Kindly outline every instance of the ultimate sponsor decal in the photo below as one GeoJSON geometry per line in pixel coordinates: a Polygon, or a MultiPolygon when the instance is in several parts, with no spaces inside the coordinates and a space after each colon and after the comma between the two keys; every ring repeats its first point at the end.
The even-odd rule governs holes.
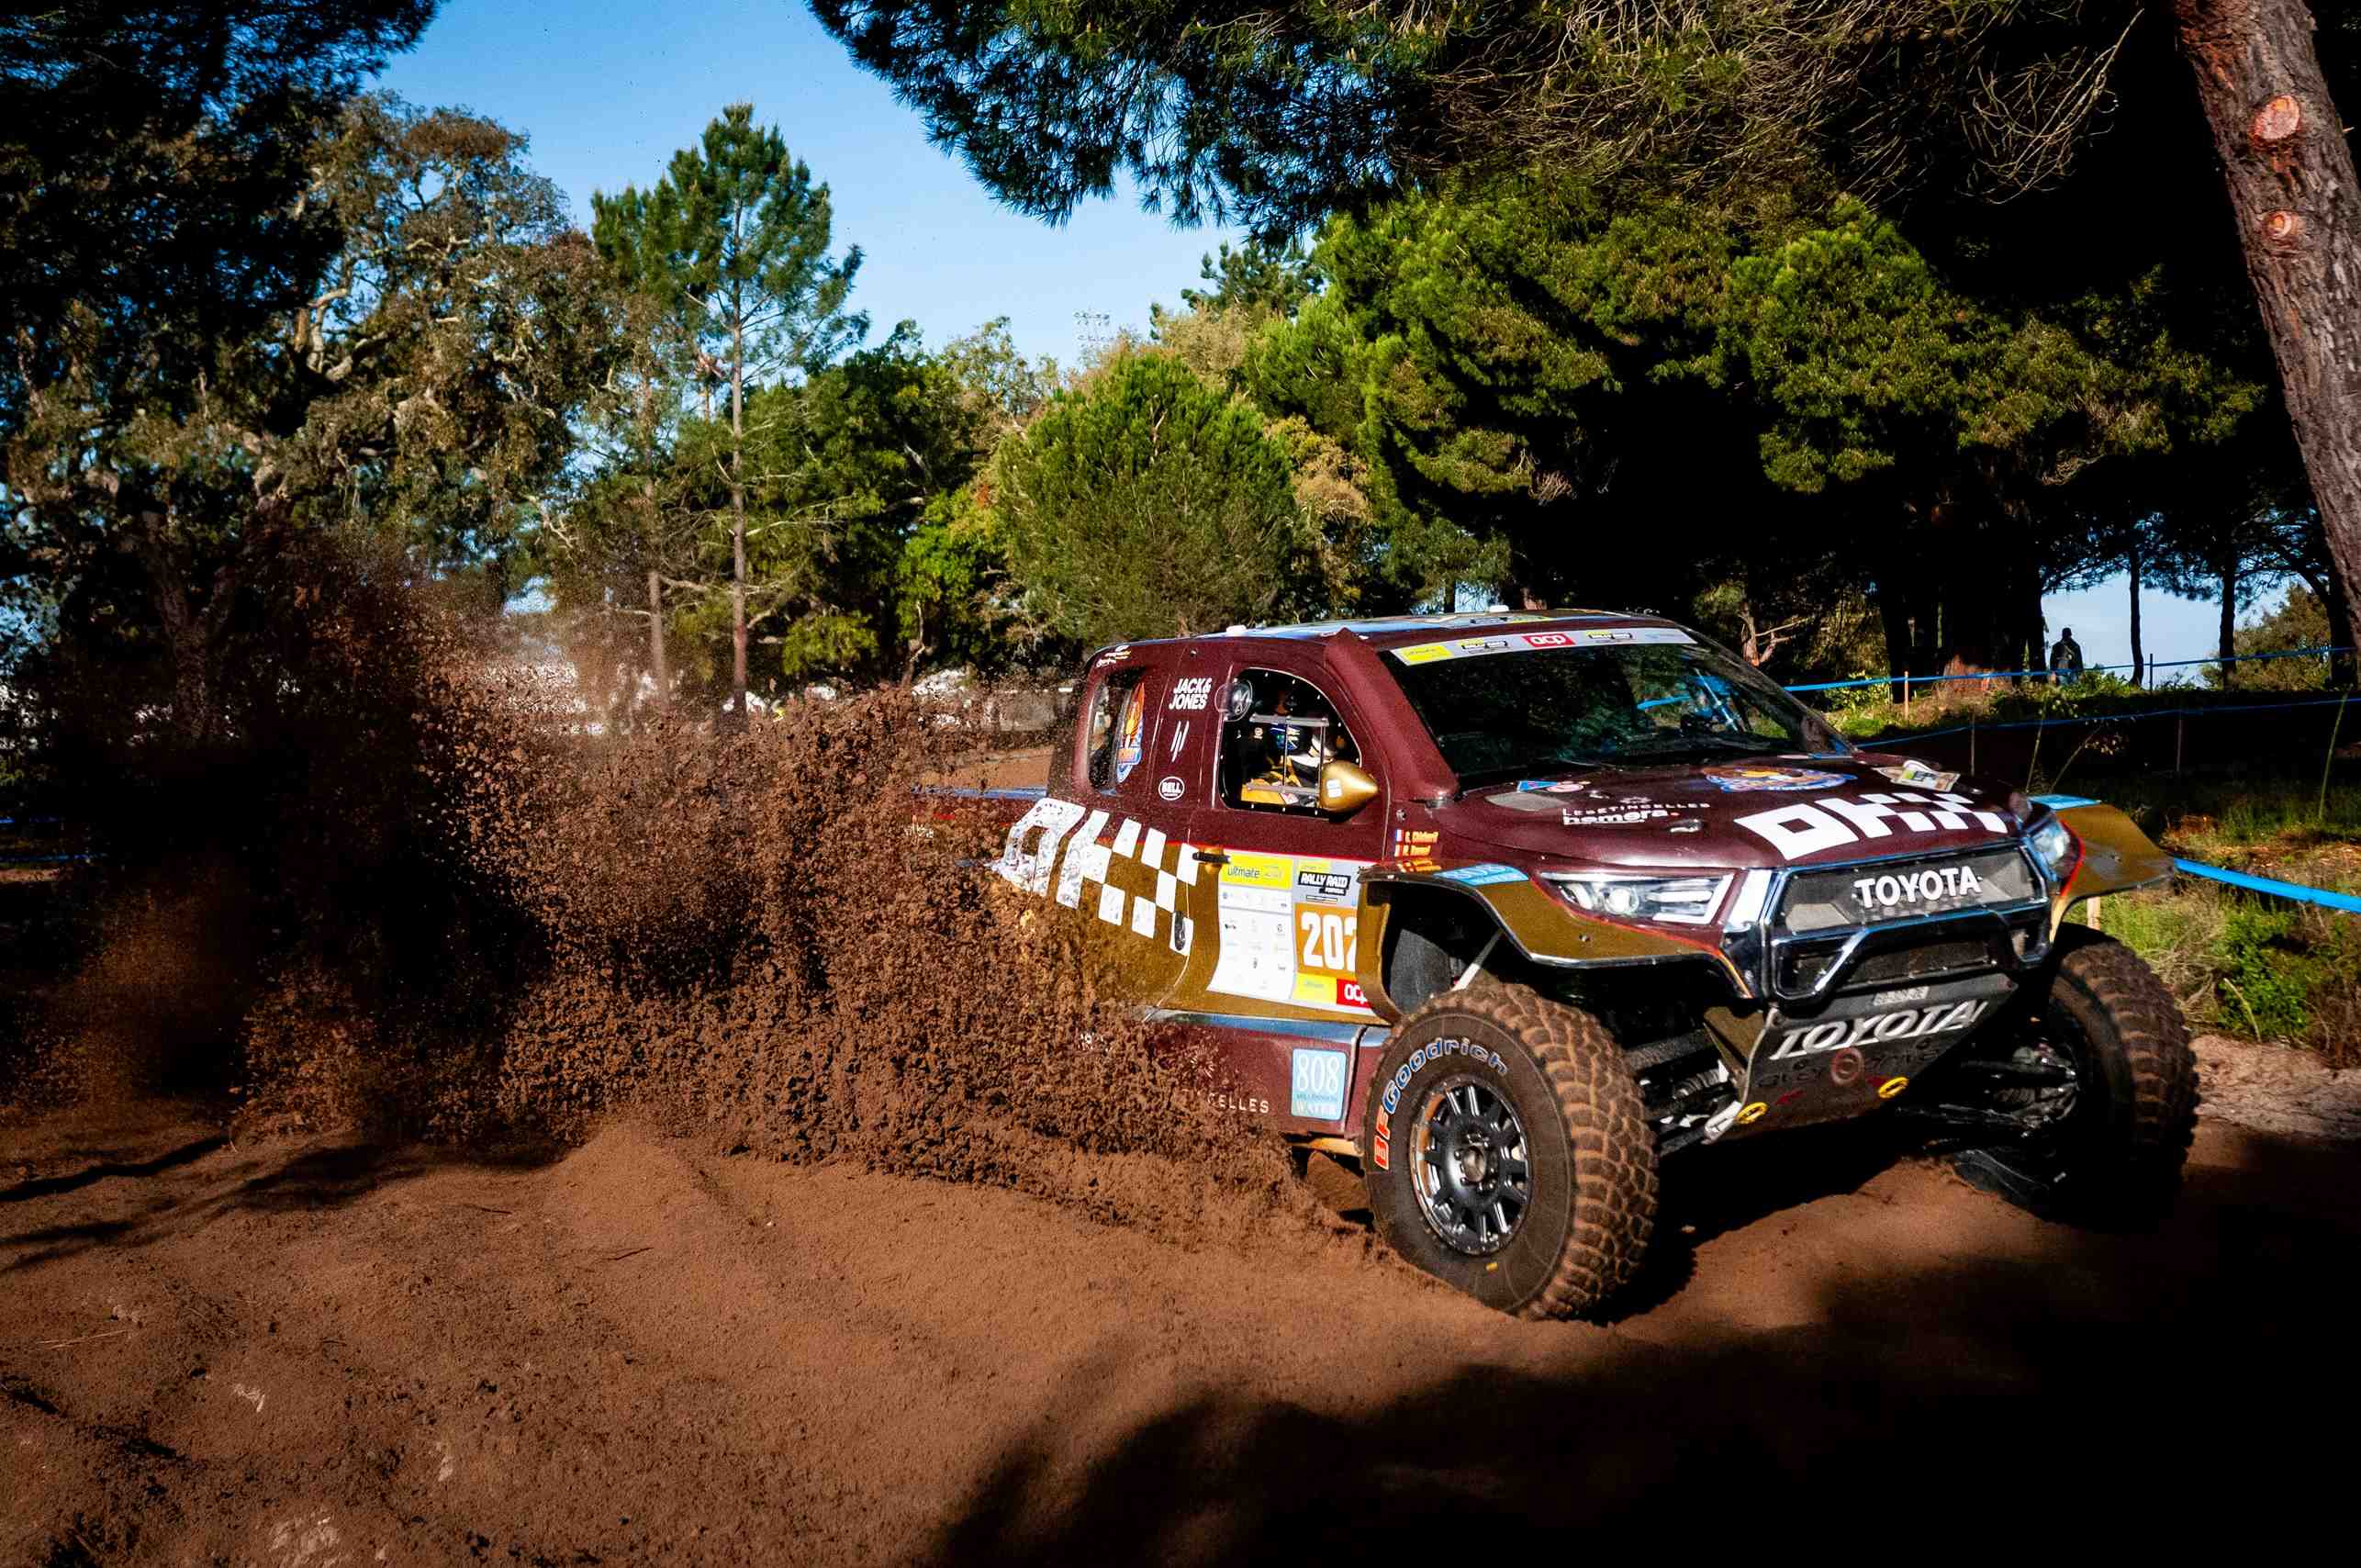
{"type": "Polygon", "coordinates": [[[1203,711],[1210,706],[1214,684],[1213,677],[1192,677],[1179,679],[1174,684],[1168,711],[1203,711]]]}
{"type": "Polygon", "coordinates": [[[1768,842],[1785,860],[1795,860],[1829,849],[1895,836],[1897,827],[1908,834],[1967,831],[1971,822],[1992,834],[2006,834],[2009,826],[1999,814],[1978,807],[1965,796],[1941,791],[1929,795],[1908,791],[1866,794],[1856,799],[1828,797],[1810,803],[1799,802],[1736,819],[1736,824],[1768,842]]]}
{"type": "Polygon", "coordinates": [[[1984,884],[1970,866],[1952,866],[1858,879],[1852,884],[1856,901],[1865,910],[1899,907],[1942,898],[1954,898],[1981,892],[1984,884]]]}
{"type": "Polygon", "coordinates": [[[1220,872],[1220,880],[1225,886],[1286,889],[1290,884],[1292,863],[1288,857],[1231,850],[1220,872]]]}
{"type": "Polygon", "coordinates": [[[1875,771],[1891,781],[1904,786],[1940,791],[1948,791],[1953,789],[1962,775],[1956,772],[1939,771],[1924,762],[1906,758],[1897,766],[1877,767],[1875,771]]]}
{"type": "Polygon", "coordinates": [[[1392,650],[1393,656],[1403,664],[1415,666],[1454,659],[1571,646],[1694,644],[1694,637],[1675,627],[1639,628],[1526,633],[1484,637],[1459,638],[1410,645],[1392,650]]]}
{"type": "Polygon", "coordinates": [[[1971,1028],[1991,1004],[1987,999],[1972,999],[1952,1003],[1938,1003],[1921,1008],[1908,1008],[1794,1027],[1785,1032],[1766,1059],[1774,1060],[1901,1040],[1917,1040],[1971,1028]]]}
{"type": "Polygon", "coordinates": [[[1845,776],[1819,770],[1761,765],[1724,765],[1702,768],[1702,778],[1725,792],[1794,791],[1841,787],[1850,782],[1845,776]]]}
{"type": "Polygon", "coordinates": [[[1126,661],[1130,651],[1127,644],[1117,645],[1106,650],[1100,655],[1095,662],[1098,666],[1126,661]]]}
{"type": "Polygon", "coordinates": [[[1310,1119],[1334,1121],[1344,1116],[1348,1065],[1348,1052],[1299,1047],[1291,1052],[1291,1115],[1310,1119]]]}
{"type": "Polygon", "coordinates": [[[1448,1037],[1437,1039],[1415,1050],[1387,1082],[1382,1092],[1374,1122],[1372,1160],[1380,1170],[1391,1170],[1392,1118],[1400,1106],[1403,1092],[1421,1069],[1453,1055],[1462,1056],[1480,1065],[1486,1065],[1504,1077],[1508,1073],[1505,1062],[1495,1051],[1461,1038],[1448,1037]]]}

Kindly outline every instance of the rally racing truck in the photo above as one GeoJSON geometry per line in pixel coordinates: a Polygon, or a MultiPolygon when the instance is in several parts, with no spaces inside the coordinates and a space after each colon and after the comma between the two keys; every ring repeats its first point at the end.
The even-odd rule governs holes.
{"type": "Polygon", "coordinates": [[[1565,611],[1405,618],[1263,628],[1111,647],[1087,661],[1073,734],[993,868],[1018,889],[1105,922],[1133,995],[1158,1020],[1213,1040],[1232,1078],[1216,1103],[1360,1167],[1377,1229],[1409,1261],[1501,1309],[1536,1318],[1597,1310],[1634,1278],[1653,1227],[1662,1160],[1768,1133],[1873,1114],[1916,1121],[1993,1188],[2032,1208],[2116,1222],[2169,1201],[2194,1127],[2195,1061],[2173,996],[2130,949],[2064,916],[2076,902],[2165,880],[2171,862],[2121,812],[2095,802],[2047,802],[1905,756],[1863,750],[1709,638],[1650,614],[1565,611]]]}

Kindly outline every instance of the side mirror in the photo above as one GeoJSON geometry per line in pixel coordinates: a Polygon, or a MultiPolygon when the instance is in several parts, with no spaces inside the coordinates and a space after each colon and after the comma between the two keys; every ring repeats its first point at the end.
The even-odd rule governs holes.
{"type": "Polygon", "coordinates": [[[1319,776],[1319,810],[1334,817],[1348,816],[1378,797],[1381,791],[1378,782],[1367,772],[1353,763],[1334,759],[1323,765],[1319,776]]]}

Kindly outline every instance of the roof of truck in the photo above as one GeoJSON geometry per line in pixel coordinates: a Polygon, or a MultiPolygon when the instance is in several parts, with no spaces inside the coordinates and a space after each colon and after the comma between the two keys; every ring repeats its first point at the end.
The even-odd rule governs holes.
{"type": "Polygon", "coordinates": [[[1545,630],[1553,625],[1600,622],[1669,626],[1677,624],[1651,611],[1565,609],[1539,610],[1494,610],[1344,619],[1264,626],[1234,626],[1224,632],[1180,638],[1147,639],[1092,651],[1086,663],[1094,663],[1102,655],[1122,649],[1259,639],[1307,641],[1350,633],[1381,650],[1431,640],[1438,634],[1508,626],[1527,632],[1545,630]]]}

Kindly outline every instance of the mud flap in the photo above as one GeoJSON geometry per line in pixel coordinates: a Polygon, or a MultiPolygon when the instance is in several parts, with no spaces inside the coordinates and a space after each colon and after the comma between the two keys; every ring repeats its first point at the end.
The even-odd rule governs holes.
{"type": "Polygon", "coordinates": [[[1990,973],[1955,981],[1910,985],[1837,999],[1807,1014],[1774,1010],[1753,1047],[1735,1118],[1723,1134],[1725,1139],[1761,1130],[1849,1118],[1874,1109],[1904,1093],[1911,1081],[2004,1009],[2017,985],[2007,974],[1990,973]]]}

